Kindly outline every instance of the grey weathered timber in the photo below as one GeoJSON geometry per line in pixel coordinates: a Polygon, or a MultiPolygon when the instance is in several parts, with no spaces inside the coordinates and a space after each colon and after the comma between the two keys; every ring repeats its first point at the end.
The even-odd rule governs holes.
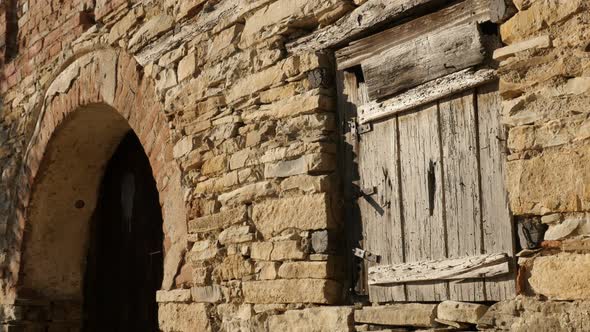
{"type": "MultiPolygon", "coordinates": [[[[482,208],[481,212],[483,232],[483,245],[486,253],[499,252],[505,252],[514,257],[515,250],[514,245],[515,235],[508,204],[508,194],[504,185],[505,174],[506,136],[506,131],[501,122],[501,101],[498,91],[498,83],[492,83],[477,89],[477,96],[479,135],[480,172],[481,176],[481,201],[482,208]]],[[[510,298],[515,294],[515,281],[512,274],[485,282],[486,296],[487,300],[497,301],[510,298]]]]}
{"type": "Polygon", "coordinates": [[[475,71],[472,67],[458,72],[450,74],[423,84],[382,102],[372,101],[359,107],[358,112],[359,123],[363,124],[393,116],[393,115],[407,111],[450,95],[462,92],[497,79],[495,71],[491,69],[483,69],[475,71]]]}
{"type": "Polygon", "coordinates": [[[448,0],[368,0],[368,1],[334,23],[311,34],[298,39],[286,45],[288,52],[294,54],[307,51],[315,51],[330,48],[339,45],[359,37],[363,34],[374,30],[386,23],[401,19],[413,14],[429,5],[437,5],[449,2],[448,0]]]}
{"type": "MultiPolygon", "coordinates": [[[[438,135],[439,128],[436,103],[419,108],[412,113],[399,117],[400,171],[404,233],[405,262],[419,262],[446,258],[446,239],[443,213],[442,188],[442,174],[440,150],[440,141],[438,135]]],[[[406,285],[407,301],[434,301],[448,299],[447,286],[444,282],[436,281],[423,284],[416,284],[406,285]]]]}
{"type": "Polygon", "coordinates": [[[416,38],[429,34],[435,31],[445,30],[451,27],[460,25],[471,22],[476,22],[480,23],[486,21],[497,22],[501,19],[505,12],[505,7],[504,0],[469,0],[452,5],[443,9],[362,39],[351,42],[349,46],[341,49],[336,52],[337,68],[341,70],[355,66],[360,65],[363,61],[384,51],[416,38]]]}
{"type": "MultiPolygon", "coordinates": [[[[439,103],[441,141],[443,166],[444,208],[446,221],[448,257],[453,258],[480,255],[483,251],[480,206],[479,176],[477,148],[477,129],[474,93],[470,90],[458,95],[443,99],[439,103]]],[[[449,284],[450,298],[461,301],[485,301],[484,285],[482,281],[467,281],[469,282],[449,284]]]]}
{"type": "Polygon", "coordinates": [[[501,267],[507,265],[508,257],[506,253],[498,253],[494,254],[489,254],[450,259],[424,261],[394,265],[374,267],[369,269],[369,285],[406,283],[424,281],[447,280],[465,279],[467,277],[474,278],[478,277],[483,278],[497,275],[497,273],[507,273],[506,269],[501,267]]]}
{"type": "MultiPolygon", "coordinates": [[[[376,193],[370,196],[359,198],[358,202],[363,218],[363,230],[365,249],[382,256],[380,264],[392,264],[404,262],[403,231],[399,206],[398,152],[397,131],[397,123],[395,118],[388,121],[374,124],[372,131],[362,135],[360,142],[359,157],[359,172],[363,175],[361,179],[361,188],[376,188],[376,193]]],[[[405,292],[403,284],[393,287],[369,286],[370,300],[377,302],[405,301],[405,292]]],[[[369,267],[376,265],[375,263],[368,263],[369,267]]]]}
{"type": "Polygon", "coordinates": [[[361,64],[368,87],[369,98],[374,101],[454,72],[479,64],[484,61],[483,47],[477,23],[473,22],[429,33],[392,47],[366,60],[361,64]]]}

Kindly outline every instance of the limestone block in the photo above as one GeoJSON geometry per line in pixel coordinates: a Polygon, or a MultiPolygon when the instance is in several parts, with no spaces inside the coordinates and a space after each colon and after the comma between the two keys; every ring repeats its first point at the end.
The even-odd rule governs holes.
{"type": "Polygon", "coordinates": [[[174,158],[178,158],[182,157],[194,149],[193,137],[184,137],[175,144],[173,148],[173,156],[174,158]]]}
{"type": "Polygon", "coordinates": [[[226,94],[227,101],[230,102],[237,100],[245,96],[247,96],[258,91],[266,89],[281,82],[286,79],[286,75],[279,64],[243,78],[236,82],[226,94]]]}
{"type": "Polygon", "coordinates": [[[211,285],[209,286],[200,286],[192,287],[189,291],[193,301],[199,303],[217,303],[222,301],[224,297],[222,288],[218,285],[211,285]]]}
{"type": "Polygon", "coordinates": [[[266,30],[278,25],[287,26],[296,26],[300,28],[316,25],[319,17],[333,9],[341,1],[337,0],[281,0],[275,1],[259,10],[246,20],[246,24],[242,35],[241,42],[244,46],[251,45],[261,38],[261,33],[266,30]]]}
{"type": "Polygon", "coordinates": [[[319,231],[313,232],[311,238],[311,242],[312,248],[315,253],[324,253],[328,251],[329,249],[330,244],[329,237],[329,232],[326,230],[321,230],[319,231]]]}
{"type": "Polygon", "coordinates": [[[240,279],[246,276],[254,273],[254,266],[251,260],[243,258],[241,255],[234,254],[232,255],[227,255],[221,263],[216,265],[213,271],[213,274],[216,280],[220,281],[224,281],[240,279]]]}
{"type": "Polygon", "coordinates": [[[564,20],[583,9],[585,0],[569,0],[565,1],[545,0],[533,2],[531,6],[527,9],[519,12],[501,26],[501,36],[504,43],[511,44],[517,41],[522,40],[530,36],[547,26],[551,26],[564,20]]]}
{"type": "Polygon", "coordinates": [[[199,6],[203,4],[206,0],[184,0],[175,3],[179,4],[175,10],[175,16],[177,21],[179,21],[194,14],[199,6]]]}
{"type": "Polygon", "coordinates": [[[453,301],[443,301],[438,305],[437,312],[437,318],[457,322],[463,322],[467,323],[476,324],[481,317],[485,314],[488,309],[485,305],[461,302],[453,301]]]}
{"type": "Polygon", "coordinates": [[[164,290],[160,290],[156,292],[156,301],[160,303],[165,302],[190,302],[191,297],[190,290],[186,289],[177,289],[175,290],[170,290],[168,291],[164,290]]]}
{"type": "Polygon", "coordinates": [[[223,230],[219,235],[218,240],[222,245],[240,243],[252,241],[254,239],[254,235],[255,234],[251,233],[251,228],[248,224],[244,226],[232,226],[223,230]]]}
{"type": "Polygon", "coordinates": [[[277,278],[278,274],[278,270],[281,264],[280,262],[266,261],[257,261],[256,264],[255,271],[258,275],[258,280],[273,280],[277,278]]]}
{"type": "Polygon", "coordinates": [[[111,28],[107,38],[109,44],[113,44],[120,38],[127,34],[145,15],[144,7],[140,5],[135,7],[128,12],[126,16],[116,22],[111,28]]]}
{"type": "Polygon", "coordinates": [[[312,194],[314,195],[299,196],[273,200],[269,200],[261,203],[254,204],[253,208],[252,217],[253,222],[258,231],[262,234],[264,238],[269,238],[289,228],[296,228],[302,230],[314,230],[330,228],[336,228],[331,209],[329,196],[326,194],[312,194]]]}
{"type": "Polygon", "coordinates": [[[237,38],[243,29],[243,24],[236,24],[222,31],[216,35],[211,44],[207,55],[209,59],[216,59],[227,56],[232,52],[236,50],[237,38]]]}
{"type": "Polygon", "coordinates": [[[529,283],[532,289],[535,293],[543,295],[552,300],[586,300],[590,299],[590,280],[587,276],[590,271],[590,254],[561,253],[556,255],[536,257],[533,261],[530,273],[529,283]]]}
{"type": "Polygon", "coordinates": [[[285,240],[287,241],[267,242],[254,242],[251,246],[251,258],[256,260],[277,261],[289,260],[304,259],[306,255],[299,245],[299,241],[293,240],[285,240]]]}
{"type": "Polygon", "coordinates": [[[227,160],[226,155],[219,155],[208,159],[204,162],[201,168],[201,171],[203,175],[209,175],[222,172],[226,169],[227,160]]]}
{"type": "Polygon", "coordinates": [[[493,58],[496,60],[504,60],[520,52],[528,50],[547,48],[551,46],[551,38],[547,35],[541,36],[525,40],[502,48],[496,49],[493,53],[493,58]]]}
{"type": "Polygon", "coordinates": [[[225,206],[230,205],[234,205],[241,204],[250,203],[259,199],[263,197],[269,196],[277,192],[271,181],[264,181],[246,185],[230,192],[224,193],[218,196],[218,200],[225,206]]]}
{"type": "Polygon", "coordinates": [[[219,250],[216,244],[212,243],[208,240],[200,241],[195,243],[192,248],[190,252],[187,254],[191,262],[196,262],[205,260],[209,260],[217,256],[219,250]]]}
{"type": "Polygon", "coordinates": [[[336,266],[330,261],[325,261],[323,262],[286,262],[281,265],[278,271],[279,277],[285,279],[323,279],[334,278],[336,275],[336,266]]]}
{"type": "Polygon", "coordinates": [[[208,332],[212,331],[207,312],[207,308],[205,304],[194,303],[188,304],[166,303],[159,305],[158,315],[159,325],[160,329],[165,332],[176,332],[180,331],[185,332],[208,332]]]}
{"type": "Polygon", "coordinates": [[[335,170],[336,158],[334,155],[323,153],[315,153],[313,154],[308,154],[292,160],[287,160],[265,165],[265,170],[264,172],[265,178],[281,178],[314,172],[323,172],[335,170]]]}
{"type": "Polygon", "coordinates": [[[245,123],[254,123],[258,121],[270,118],[273,119],[281,119],[298,115],[324,111],[330,111],[335,108],[334,99],[333,97],[322,95],[318,89],[296,95],[292,97],[280,100],[271,104],[262,105],[257,111],[247,112],[242,115],[245,123]]]}
{"type": "Polygon", "coordinates": [[[590,192],[585,189],[590,180],[590,170],[586,166],[590,161],[590,150],[586,144],[572,145],[544,151],[541,155],[524,160],[511,161],[507,163],[507,189],[510,194],[510,202],[513,213],[517,215],[531,214],[536,215],[542,215],[554,212],[562,212],[588,210],[590,206],[590,192]]]}
{"type": "Polygon", "coordinates": [[[518,296],[517,298],[506,301],[502,301],[492,305],[485,315],[480,319],[477,326],[478,330],[506,330],[518,332],[541,331],[585,331],[590,324],[590,318],[588,315],[590,308],[590,303],[586,301],[567,302],[561,301],[541,301],[532,297],[518,296]]]}
{"type": "Polygon", "coordinates": [[[178,81],[181,82],[188,78],[192,78],[195,72],[196,68],[196,58],[194,54],[189,51],[189,54],[187,55],[179,62],[177,71],[178,81]]]}
{"type": "Polygon", "coordinates": [[[205,232],[227,227],[231,225],[239,223],[245,221],[247,217],[247,210],[245,206],[241,206],[236,208],[232,209],[225,210],[215,214],[202,217],[189,221],[188,225],[188,229],[189,233],[205,232]]]}
{"type": "Polygon", "coordinates": [[[354,331],[352,316],[352,308],[348,307],[320,307],[318,308],[312,308],[301,310],[288,310],[282,315],[270,316],[268,320],[269,331],[296,332],[296,331],[317,332],[332,332],[337,331],[341,332],[350,331],[354,331]]]}
{"type": "Polygon", "coordinates": [[[551,224],[547,230],[544,235],[544,240],[560,240],[566,237],[571,234],[577,229],[580,224],[580,220],[574,219],[569,219],[564,221],[561,223],[551,224]]]}
{"type": "Polygon", "coordinates": [[[161,35],[167,31],[171,29],[174,23],[174,19],[170,16],[166,15],[157,15],[152,18],[138,29],[137,31],[129,41],[128,46],[130,50],[135,51],[141,48],[149,41],[161,35]]]}
{"type": "Polygon", "coordinates": [[[354,318],[356,323],[364,323],[384,325],[410,326],[425,327],[429,327],[433,326],[435,322],[437,304],[425,304],[411,303],[409,304],[398,304],[385,306],[371,307],[366,307],[360,310],[356,310],[354,313],[354,318]]]}
{"type": "Polygon", "coordinates": [[[330,190],[330,186],[331,182],[329,176],[325,175],[313,176],[315,175],[298,175],[286,178],[282,181],[280,185],[281,191],[298,190],[308,193],[316,193],[327,192],[330,190]]]}
{"type": "Polygon", "coordinates": [[[314,279],[278,279],[280,280],[257,281],[249,281],[243,282],[242,287],[245,303],[260,303],[264,304],[281,303],[306,303],[333,304],[338,302],[341,298],[341,286],[338,282],[330,280],[314,279]]]}

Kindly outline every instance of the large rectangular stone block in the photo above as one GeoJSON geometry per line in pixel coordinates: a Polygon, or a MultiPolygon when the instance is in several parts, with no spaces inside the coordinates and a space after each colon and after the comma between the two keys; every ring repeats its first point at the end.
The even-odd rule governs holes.
{"type": "Polygon", "coordinates": [[[271,316],[268,320],[269,331],[295,332],[295,331],[318,332],[332,332],[337,331],[339,332],[354,331],[352,315],[352,308],[348,307],[319,307],[300,310],[291,310],[287,311],[282,315],[271,316]]]}
{"type": "Polygon", "coordinates": [[[383,325],[406,326],[431,327],[435,322],[437,304],[425,304],[411,303],[409,304],[399,304],[375,307],[366,307],[360,310],[355,311],[354,318],[356,323],[365,323],[383,325]]]}
{"type": "Polygon", "coordinates": [[[586,144],[574,144],[557,149],[545,150],[542,154],[529,159],[511,161],[507,163],[507,187],[510,197],[510,203],[513,213],[517,215],[543,215],[552,212],[570,212],[588,210],[590,206],[590,191],[587,184],[590,183],[590,168],[586,166],[590,164],[590,146],[586,144]]]}
{"type": "Polygon", "coordinates": [[[211,324],[210,326],[206,305],[201,303],[182,304],[176,303],[159,304],[158,317],[160,329],[164,332],[175,332],[179,331],[186,332],[207,332],[211,331],[211,324]]]}
{"type": "Polygon", "coordinates": [[[242,287],[245,303],[307,303],[330,304],[337,303],[341,298],[341,286],[338,282],[330,280],[312,279],[285,279],[281,280],[255,281],[244,282],[242,287]]]}
{"type": "Polygon", "coordinates": [[[292,197],[274,200],[270,200],[254,205],[252,219],[258,231],[260,231],[264,238],[269,238],[289,228],[296,228],[302,230],[314,230],[330,228],[335,228],[335,224],[332,214],[329,197],[326,193],[311,195],[292,197]]]}
{"type": "Polygon", "coordinates": [[[247,216],[247,211],[245,205],[240,207],[228,210],[225,210],[215,214],[197,218],[188,222],[188,232],[191,233],[205,232],[227,227],[228,226],[241,222],[245,220],[247,216]]]}
{"type": "Polygon", "coordinates": [[[532,268],[530,268],[530,277],[528,281],[532,289],[536,294],[543,295],[552,300],[586,300],[590,299],[590,278],[587,277],[590,270],[590,254],[561,253],[556,255],[536,257],[532,262],[532,268]]]}

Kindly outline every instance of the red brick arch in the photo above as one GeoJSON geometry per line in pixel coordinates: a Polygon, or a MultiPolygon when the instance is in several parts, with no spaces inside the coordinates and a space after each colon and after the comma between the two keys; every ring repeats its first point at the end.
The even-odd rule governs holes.
{"type": "MultiPolygon", "coordinates": [[[[170,130],[164,114],[164,107],[157,97],[153,80],[143,76],[142,69],[132,56],[116,49],[101,49],[74,58],[55,78],[48,87],[42,102],[40,114],[33,134],[25,152],[22,169],[19,180],[17,216],[18,222],[15,247],[22,251],[26,241],[24,234],[25,226],[30,222],[28,209],[31,205],[32,196],[48,146],[52,138],[61,125],[78,110],[93,105],[103,105],[117,111],[127,122],[129,126],[137,135],[149,159],[158,189],[164,222],[165,244],[164,290],[170,288],[186,247],[186,215],[182,193],[180,168],[173,157],[170,130]]],[[[11,259],[10,268],[12,284],[17,286],[22,267],[22,252],[18,252],[15,259],[11,259]]]]}

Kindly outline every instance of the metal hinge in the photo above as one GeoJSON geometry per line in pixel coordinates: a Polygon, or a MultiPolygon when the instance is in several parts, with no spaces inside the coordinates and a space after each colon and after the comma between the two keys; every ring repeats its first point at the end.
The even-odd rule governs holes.
{"type": "Polygon", "coordinates": [[[381,259],[381,256],[372,253],[366,250],[358,248],[354,248],[353,251],[354,256],[361,258],[365,260],[377,263],[379,263],[381,259]]]}
{"type": "Polygon", "coordinates": [[[347,122],[348,128],[349,131],[353,140],[357,140],[360,135],[369,132],[373,130],[373,127],[371,123],[367,123],[365,124],[359,125],[357,121],[357,118],[352,118],[347,122]]]}

